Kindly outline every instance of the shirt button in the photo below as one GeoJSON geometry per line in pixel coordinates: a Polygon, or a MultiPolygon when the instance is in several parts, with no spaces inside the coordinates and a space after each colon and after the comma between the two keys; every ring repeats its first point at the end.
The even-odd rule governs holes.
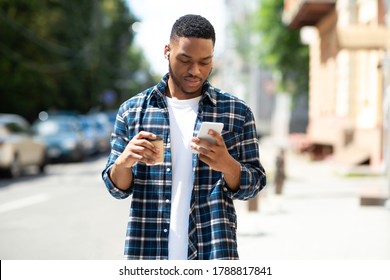
{"type": "Polygon", "coordinates": [[[165,202],[168,203],[171,201],[168,199],[167,198],[165,202]]]}
{"type": "Polygon", "coordinates": [[[223,189],[226,193],[228,190],[225,186],[223,189]]]}
{"type": "Polygon", "coordinates": [[[166,233],[169,231],[166,229],[163,230],[165,234],[166,233]]]}
{"type": "Polygon", "coordinates": [[[166,170],[167,172],[171,172],[169,171],[172,169],[168,168],[166,170]]]}

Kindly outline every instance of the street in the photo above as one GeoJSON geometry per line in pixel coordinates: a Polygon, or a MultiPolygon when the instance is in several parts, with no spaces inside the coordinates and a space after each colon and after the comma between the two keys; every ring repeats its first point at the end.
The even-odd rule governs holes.
{"type": "MultiPolygon", "coordinates": [[[[361,260],[390,259],[390,211],[381,206],[359,206],[359,193],[362,187],[383,185],[386,181],[380,176],[347,177],[339,174],[341,169],[331,162],[311,162],[301,157],[289,153],[287,160],[287,178],[282,195],[275,195],[272,180],[269,180],[258,201],[258,211],[249,212],[247,202],[236,201],[238,221],[238,245],[241,260],[270,259],[347,259],[361,260]]],[[[106,156],[101,156],[82,163],[50,164],[45,175],[28,175],[16,180],[0,178],[0,259],[17,260],[43,259],[54,260],[120,260],[122,256],[130,200],[117,200],[111,197],[105,188],[100,175],[106,161],[106,156]]],[[[262,143],[262,161],[271,179],[274,155],[271,142],[262,143]]]]}
{"type": "Polygon", "coordinates": [[[0,178],[0,259],[62,259],[122,259],[122,255],[130,200],[119,201],[111,197],[106,190],[100,176],[101,171],[105,164],[106,156],[81,163],[52,164],[48,166],[46,175],[28,175],[16,180],[0,178]]]}

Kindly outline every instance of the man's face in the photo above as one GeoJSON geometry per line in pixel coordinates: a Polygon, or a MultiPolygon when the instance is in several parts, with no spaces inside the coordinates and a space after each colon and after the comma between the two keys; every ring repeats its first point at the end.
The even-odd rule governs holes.
{"type": "Polygon", "coordinates": [[[179,99],[189,99],[201,95],[201,89],[203,84],[209,76],[212,68],[214,47],[211,39],[190,38],[181,37],[175,40],[171,40],[170,45],[166,47],[165,54],[169,56],[169,72],[170,76],[169,83],[169,87],[172,95],[179,99]]]}

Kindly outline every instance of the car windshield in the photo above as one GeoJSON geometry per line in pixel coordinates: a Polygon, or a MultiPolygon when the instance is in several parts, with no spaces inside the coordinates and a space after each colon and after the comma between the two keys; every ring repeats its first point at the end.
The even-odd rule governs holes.
{"type": "Polygon", "coordinates": [[[62,122],[52,121],[48,120],[39,124],[36,128],[36,131],[41,135],[55,135],[62,134],[73,133],[75,132],[73,127],[70,123],[66,122],[62,122]]]}

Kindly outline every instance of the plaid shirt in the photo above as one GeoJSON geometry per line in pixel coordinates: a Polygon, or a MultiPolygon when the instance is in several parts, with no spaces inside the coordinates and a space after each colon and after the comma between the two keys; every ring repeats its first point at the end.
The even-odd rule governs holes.
{"type": "MultiPolygon", "coordinates": [[[[102,176],[108,190],[114,198],[123,199],[132,196],[125,248],[125,259],[168,259],[168,241],[171,205],[172,166],[171,161],[170,129],[168,111],[165,96],[168,78],[168,73],[157,85],[137,95],[123,103],[119,109],[111,141],[112,150],[102,176]],[[163,164],[151,166],[141,163],[137,163],[132,167],[133,177],[132,185],[128,191],[122,191],[115,187],[109,176],[110,170],[116,159],[124,149],[129,141],[142,130],[163,136],[165,150],[163,164]]],[[[238,259],[236,231],[237,223],[233,199],[247,200],[253,198],[266,185],[266,177],[265,172],[259,160],[259,150],[253,114],[248,106],[242,101],[231,95],[221,91],[206,82],[202,89],[203,94],[200,102],[193,135],[197,135],[200,125],[204,121],[225,123],[222,135],[229,152],[241,165],[240,184],[239,190],[234,193],[227,188],[222,172],[213,171],[208,165],[197,159],[199,155],[193,154],[193,188],[190,206],[188,239],[189,243],[188,252],[188,259],[238,259]]]]}

